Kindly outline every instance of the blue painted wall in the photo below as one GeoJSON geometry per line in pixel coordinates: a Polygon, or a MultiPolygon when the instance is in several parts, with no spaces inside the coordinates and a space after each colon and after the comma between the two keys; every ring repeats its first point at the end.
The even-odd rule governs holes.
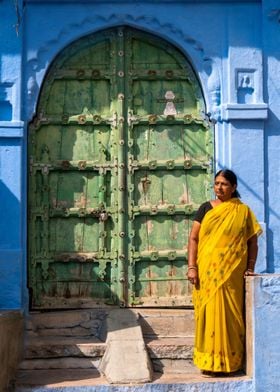
{"type": "Polygon", "coordinates": [[[0,285],[1,289],[0,296],[0,309],[23,308],[23,293],[26,282],[24,261],[24,248],[22,239],[24,227],[25,215],[23,207],[22,179],[24,175],[24,169],[22,165],[23,125],[20,106],[21,99],[22,73],[21,59],[22,47],[22,36],[16,34],[15,27],[17,23],[13,2],[3,0],[0,4],[1,23],[0,32],[0,198],[1,202],[0,215],[0,285]]]}
{"type": "Polygon", "coordinates": [[[269,115],[264,127],[265,141],[265,147],[264,151],[265,161],[265,169],[266,191],[265,195],[266,205],[266,214],[268,246],[268,266],[269,272],[280,272],[280,238],[279,221],[280,217],[279,208],[280,161],[279,146],[280,126],[279,128],[280,108],[279,102],[280,96],[279,84],[280,66],[280,54],[279,50],[280,40],[280,5],[278,0],[270,0],[264,2],[262,11],[263,36],[264,79],[264,95],[265,99],[269,104],[269,115]]]}
{"type": "MultiPolygon", "coordinates": [[[[34,115],[41,86],[50,64],[65,46],[82,36],[117,25],[127,25],[147,31],[169,41],[182,50],[191,62],[201,82],[208,110],[215,122],[215,156],[217,168],[225,166],[233,168],[238,175],[241,199],[252,207],[263,227],[264,233],[260,240],[258,272],[280,272],[280,232],[279,228],[280,208],[280,93],[280,7],[279,0],[163,0],[149,1],[85,0],[77,2],[72,0],[29,0],[23,1],[0,0],[0,193],[1,197],[0,220],[0,309],[28,308],[26,244],[26,176],[27,172],[26,153],[27,125],[34,115]]],[[[256,279],[254,295],[254,341],[255,391],[278,391],[279,337],[276,332],[279,324],[279,275],[267,275],[256,279]]]]}
{"type": "Polygon", "coordinates": [[[26,126],[35,113],[40,88],[50,64],[65,46],[82,36],[117,25],[130,25],[162,37],[181,49],[189,59],[197,73],[203,89],[208,111],[216,122],[215,129],[216,167],[230,166],[237,172],[239,179],[239,188],[243,201],[249,204],[255,212],[264,229],[264,233],[260,241],[260,254],[258,262],[258,271],[279,272],[280,237],[278,227],[280,206],[278,194],[280,178],[278,145],[279,119],[279,41],[280,34],[279,5],[278,0],[210,1],[204,0],[124,1],[120,2],[112,0],[96,1],[84,0],[80,2],[62,0],[58,1],[25,0],[16,2],[1,0],[0,5],[1,20],[0,35],[0,169],[1,189],[6,206],[1,211],[0,226],[4,234],[0,240],[0,269],[7,272],[0,276],[2,291],[1,308],[20,308],[27,304],[26,277],[26,126]],[[5,279],[10,270],[15,279],[5,279]]]}

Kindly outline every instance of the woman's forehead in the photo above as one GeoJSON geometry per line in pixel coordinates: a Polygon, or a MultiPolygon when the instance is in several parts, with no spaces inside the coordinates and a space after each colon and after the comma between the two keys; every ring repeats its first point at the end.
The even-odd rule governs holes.
{"type": "Polygon", "coordinates": [[[222,182],[229,183],[231,182],[224,177],[225,176],[219,175],[215,178],[215,182],[222,182]]]}

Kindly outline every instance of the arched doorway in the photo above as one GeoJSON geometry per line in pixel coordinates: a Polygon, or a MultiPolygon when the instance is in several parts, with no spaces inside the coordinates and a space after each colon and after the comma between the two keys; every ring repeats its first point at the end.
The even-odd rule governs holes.
{"type": "Polygon", "coordinates": [[[123,306],[184,306],[190,304],[190,289],[186,280],[187,262],[187,239],[195,210],[209,195],[212,176],[213,137],[211,127],[205,116],[205,107],[199,83],[187,59],[174,47],[154,36],[129,28],[123,27],[101,32],[78,40],[63,50],[50,67],[41,91],[36,116],[29,128],[29,155],[30,163],[29,186],[29,282],[33,309],[75,308],[117,304],[123,306]]]}

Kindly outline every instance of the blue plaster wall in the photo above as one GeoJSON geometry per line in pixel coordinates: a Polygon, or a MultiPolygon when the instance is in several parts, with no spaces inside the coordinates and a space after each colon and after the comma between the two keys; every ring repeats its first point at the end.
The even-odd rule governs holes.
{"type": "Polygon", "coordinates": [[[280,379],[279,375],[280,353],[279,349],[280,335],[280,274],[275,275],[265,275],[254,278],[253,283],[253,328],[254,364],[255,392],[276,392],[280,390],[280,379]]]}
{"type": "Polygon", "coordinates": [[[5,1],[0,3],[1,22],[0,27],[0,198],[1,202],[0,215],[0,298],[0,309],[18,309],[23,307],[23,293],[26,282],[23,264],[24,260],[24,252],[22,239],[25,213],[22,208],[23,197],[22,190],[22,179],[23,173],[22,158],[23,132],[24,124],[21,120],[21,110],[20,106],[21,98],[22,70],[21,65],[22,37],[17,35],[16,28],[17,21],[13,2],[5,1]]]}
{"type": "MultiPolygon", "coordinates": [[[[280,272],[280,199],[279,195],[280,181],[280,88],[280,7],[279,0],[172,0],[139,1],[96,0],[70,1],[62,0],[30,0],[22,1],[0,0],[0,193],[1,197],[0,222],[0,309],[20,309],[28,306],[26,246],[26,176],[27,172],[26,155],[27,125],[35,113],[40,88],[52,60],[68,44],[86,34],[119,25],[128,25],[158,35],[177,46],[188,57],[199,77],[205,97],[208,112],[215,121],[215,156],[217,168],[225,166],[233,168],[238,175],[241,199],[252,207],[264,229],[264,233],[260,240],[260,249],[257,268],[259,272],[280,272]]],[[[279,391],[277,362],[279,365],[279,336],[276,332],[279,324],[279,276],[269,275],[255,279],[254,303],[255,391],[279,391]]],[[[243,383],[240,390],[253,390],[253,385],[243,383]]]]}
{"type": "Polygon", "coordinates": [[[266,201],[266,212],[268,247],[268,268],[269,272],[280,272],[280,235],[279,224],[280,220],[279,205],[280,164],[279,144],[280,130],[279,122],[280,116],[280,107],[279,103],[280,95],[279,83],[280,67],[280,54],[279,50],[280,44],[280,4],[278,0],[266,0],[263,5],[263,13],[262,22],[264,31],[263,38],[264,72],[265,77],[264,82],[264,93],[265,99],[269,104],[269,115],[265,125],[265,147],[264,151],[265,157],[266,201]]]}

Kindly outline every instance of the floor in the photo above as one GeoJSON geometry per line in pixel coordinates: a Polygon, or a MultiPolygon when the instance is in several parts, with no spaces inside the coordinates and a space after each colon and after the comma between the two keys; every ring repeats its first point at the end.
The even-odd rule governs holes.
{"type": "MultiPolygon", "coordinates": [[[[71,369],[64,369],[60,370],[52,370],[20,371],[17,376],[17,385],[23,386],[48,386],[49,388],[60,387],[89,386],[106,385],[110,385],[103,376],[98,373],[88,369],[82,369],[71,371],[71,369]]],[[[206,377],[200,374],[168,374],[154,373],[152,384],[184,384],[206,382],[216,382],[247,381],[250,379],[248,376],[240,374],[240,375],[233,377],[206,377]]]]}

